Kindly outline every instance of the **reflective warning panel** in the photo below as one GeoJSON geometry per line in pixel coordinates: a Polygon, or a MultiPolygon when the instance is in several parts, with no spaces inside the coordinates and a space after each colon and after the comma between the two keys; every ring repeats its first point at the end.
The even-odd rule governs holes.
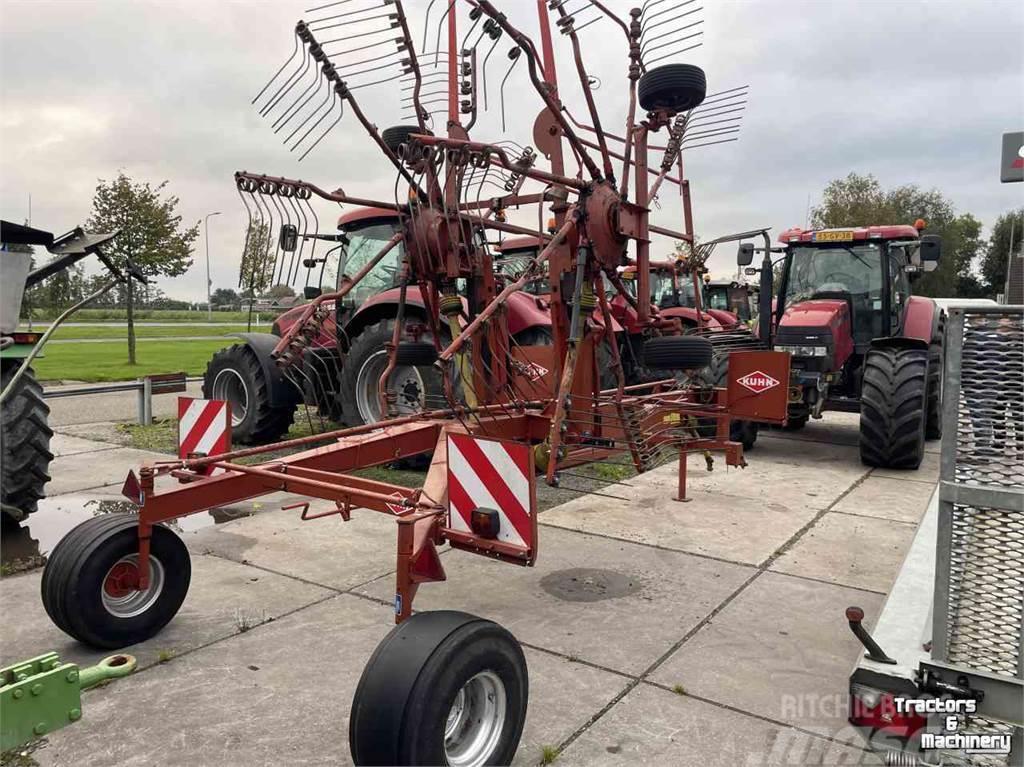
{"type": "Polygon", "coordinates": [[[528,445],[513,441],[484,438],[466,434],[449,434],[447,442],[449,511],[451,529],[472,534],[471,515],[474,509],[489,509],[498,511],[500,522],[497,540],[506,543],[530,549],[534,548],[536,524],[533,512],[532,455],[528,445]]]}

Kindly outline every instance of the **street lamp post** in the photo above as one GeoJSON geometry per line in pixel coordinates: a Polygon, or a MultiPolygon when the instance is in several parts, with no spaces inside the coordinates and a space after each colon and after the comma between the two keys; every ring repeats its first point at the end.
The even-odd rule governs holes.
{"type": "Polygon", "coordinates": [[[204,221],[205,244],[206,254],[206,271],[208,321],[212,321],[212,313],[211,290],[212,284],[210,274],[209,245],[208,226],[208,221],[211,216],[221,215],[221,212],[211,212],[205,216],[204,221]]]}

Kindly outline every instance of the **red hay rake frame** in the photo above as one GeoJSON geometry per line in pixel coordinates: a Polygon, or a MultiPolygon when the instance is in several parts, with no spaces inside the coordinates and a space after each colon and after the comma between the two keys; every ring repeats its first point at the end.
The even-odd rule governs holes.
{"type": "MultiPolygon", "coordinates": [[[[422,72],[400,0],[388,3],[391,28],[401,33],[402,72],[413,79],[412,102],[418,126],[395,152],[361,110],[350,87],[317,38],[316,24],[298,23],[296,49],[318,65],[332,101],[346,104],[398,171],[395,202],[355,198],[301,181],[245,172],[236,173],[237,190],[262,206],[268,199],[279,210],[307,203],[314,196],[327,201],[395,210],[401,229],[360,271],[309,304],[302,318],[280,339],[273,357],[284,370],[301,362],[330,302],[340,300],[395,247],[402,244],[401,301],[379,394],[383,413],[393,408],[384,384],[409,333],[402,313],[408,288],[420,290],[445,385],[447,408],[214,456],[149,464],[127,479],[123,493],[139,505],[139,588],[149,585],[149,547],[153,525],[280,490],[335,503],[335,509],[310,515],[304,502],[303,520],[336,514],[347,522],[355,508],[390,514],[397,523],[396,623],[410,617],[418,584],[446,578],[435,549],[444,544],[515,564],[531,566],[538,556],[535,536],[527,547],[452,528],[449,516],[446,445],[448,434],[461,433],[529,445],[547,483],[558,484],[561,470],[617,455],[627,455],[639,472],[652,468],[667,449],[679,455],[679,499],[686,499],[686,454],[721,451],[728,466],[745,466],[741,444],[729,440],[730,420],[756,413],[759,421],[785,421],[785,386],[759,393],[701,387],[684,377],[627,387],[605,292],[605,279],[628,296],[616,272],[633,242],[638,297],[649,296],[651,232],[693,243],[689,186],[683,174],[682,147],[689,116],[656,109],[637,121],[637,83],[643,72],[641,11],[634,8],[629,23],[618,21],[629,45],[628,118],[621,151],[611,151],[591,94],[573,17],[558,3],[558,27],[569,37],[592,126],[570,119],[559,99],[546,0],[537,0],[543,54],[488,0],[465,0],[472,14],[511,39],[544,106],[534,126],[535,142],[550,162],[550,171],[536,168],[528,151],[514,158],[502,145],[471,140],[461,121],[455,5],[446,14],[448,29],[447,136],[430,135],[421,98],[422,72]],[[510,295],[535,279],[547,279],[553,336],[551,346],[517,346],[509,337],[504,307],[510,295]],[[543,245],[524,273],[514,280],[497,276],[486,241],[489,231],[537,236],[543,245]],[[433,452],[423,487],[414,489],[354,476],[351,471],[433,452]],[[677,231],[650,224],[648,206],[665,181],[680,187],[685,228],[677,231]],[[549,206],[555,220],[553,234],[505,222],[504,211],[525,205],[549,206]],[[493,172],[504,174],[506,194],[493,198],[470,197],[473,178],[493,172]],[[601,390],[597,382],[597,344],[607,343],[618,386],[601,390]],[[658,168],[648,166],[649,134],[665,128],[670,135],[658,168]],[[298,447],[302,451],[255,465],[238,460],[298,447]],[[566,175],[564,142],[580,165],[576,175],[566,175]],[[456,280],[467,280],[465,304],[457,299],[456,280]],[[443,320],[451,331],[451,343],[441,344],[443,320]],[[529,372],[534,363],[549,372],[538,379],[529,372]],[[157,488],[160,479],[176,479],[179,485],[157,488]],[[528,181],[541,186],[540,192],[522,192],[528,181]],[[594,141],[581,139],[576,127],[592,132],[594,141]],[[615,160],[622,161],[617,182],[615,160]]],[[[788,354],[757,351],[731,354],[729,382],[755,371],[788,382],[788,354]]],[[[640,322],[653,337],[681,334],[679,321],[661,317],[645,300],[633,301],[640,322]]],[[[614,18],[600,2],[589,1],[602,17],[614,18]]],[[[528,510],[536,526],[536,503],[528,510]]]]}

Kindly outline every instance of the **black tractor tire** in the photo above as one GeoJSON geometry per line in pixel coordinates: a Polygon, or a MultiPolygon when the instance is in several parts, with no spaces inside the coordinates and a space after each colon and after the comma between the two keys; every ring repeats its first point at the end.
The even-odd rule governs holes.
{"type": "Polygon", "coordinates": [[[649,112],[664,109],[674,113],[683,112],[694,108],[704,101],[707,89],[706,76],[703,70],[699,67],[687,64],[668,64],[648,70],[639,80],[637,94],[640,105],[649,112]]]}
{"type": "MultiPolygon", "coordinates": [[[[728,388],[728,353],[719,353],[714,355],[709,365],[697,375],[697,379],[702,385],[719,388],[728,388]]],[[[746,452],[753,449],[757,439],[759,428],[757,422],[733,419],[730,424],[730,432],[729,439],[734,442],[740,442],[746,452]]],[[[706,438],[715,436],[716,425],[714,420],[702,420],[699,427],[699,433],[706,438]]]]}
{"type": "MultiPolygon", "coordinates": [[[[374,413],[367,402],[361,409],[357,389],[362,385],[370,385],[370,381],[360,380],[360,373],[365,366],[371,363],[376,367],[386,368],[386,344],[392,340],[394,326],[392,320],[384,320],[365,328],[352,341],[342,367],[340,386],[344,424],[351,427],[363,425],[381,420],[379,413],[374,413]]],[[[444,398],[443,377],[431,362],[420,366],[409,364],[404,367],[415,367],[422,387],[421,391],[410,391],[408,404],[411,411],[436,409],[443,406],[444,398]],[[426,406],[412,407],[412,397],[425,399],[426,406]]],[[[436,355],[432,341],[420,342],[428,344],[435,359],[436,355]]],[[[399,347],[405,346],[405,341],[399,347]]]]}
{"type": "Polygon", "coordinates": [[[494,733],[494,737],[479,737],[484,746],[473,764],[510,765],[520,741],[527,711],[529,687],[527,664],[520,644],[506,629],[491,621],[457,611],[435,611],[415,614],[393,629],[379,644],[364,669],[352,702],[349,730],[351,756],[355,765],[447,765],[462,740],[471,741],[473,733],[494,733]],[[485,700],[503,700],[503,718],[487,710],[485,700]],[[454,722],[449,718],[457,701],[461,706],[454,722]]]}
{"type": "Polygon", "coordinates": [[[122,648],[148,639],[157,633],[175,616],[184,600],[190,584],[191,568],[189,553],[183,541],[173,532],[162,525],[153,526],[150,547],[150,588],[142,593],[118,583],[117,576],[136,568],[139,547],[138,520],[136,514],[113,514],[90,518],[71,530],[55,547],[46,564],[41,581],[41,592],[44,608],[55,625],[70,636],[90,646],[106,649],[122,648]]]}
{"type": "Polygon", "coordinates": [[[870,349],[865,359],[861,398],[860,427],[860,453],[862,462],[868,466],[899,469],[918,469],[923,458],[924,451],[927,399],[929,351],[923,348],[882,347],[870,349]]]}
{"type": "Polygon", "coordinates": [[[438,354],[433,342],[423,341],[406,341],[398,344],[395,355],[396,365],[401,365],[422,367],[431,366],[437,359],[438,354]]]}
{"type": "MultiPolygon", "coordinates": [[[[42,396],[42,388],[29,367],[19,379],[14,389],[4,402],[0,416],[0,441],[2,445],[2,489],[2,514],[14,521],[20,521],[37,510],[39,500],[45,497],[45,486],[49,481],[48,467],[54,457],[49,448],[53,432],[48,425],[49,408],[42,396]]],[[[10,359],[3,362],[0,378],[0,391],[4,390],[20,366],[20,360],[10,359]]]]}
{"type": "Polygon", "coordinates": [[[944,363],[944,353],[943,344],[945,320],[940,317],[937,337],[933,340],[929,347],[928,379],[926,440],[937,440],[942,438],[942,410],[944,363]]]}
{"type": "Polygon", "coordinates": [[[287,433],[293,421],[296,409],[296,404],[275,407],[270,404],[270,386],[256,353],[247,344],[235,344],[214,354],[207,366],[202,385],[203,396],[208,399],[226,400],[230,402],[232,413],[232,443],[256,445],[274,442],[287,433]]]}
{"type": "Polygon", "coordinates": [[[643,363],[646,368],[657,370],[699,370],[708,366],[712,362],[713,346],[706,338],[691,336],[660,336],[647,339],[643,347],[643,363]]]}
{"type": "Polygon", "coordinates": [[[397,154],[399,147],[403,144],[407,143],[410,136],[415,134],[420,135],[432,135],[431,131],[422,129],[417,125],[400,125],[387,128],[382,131],[381,137],[386,146],[393,152],[397,154]]]}
{"type": "Polygon", "coordinates": [[[785,431],[795,432],[804,428],[808,422],[810,416],[804,415],[801,416],[789,417],[782,428],[785,431]]]}

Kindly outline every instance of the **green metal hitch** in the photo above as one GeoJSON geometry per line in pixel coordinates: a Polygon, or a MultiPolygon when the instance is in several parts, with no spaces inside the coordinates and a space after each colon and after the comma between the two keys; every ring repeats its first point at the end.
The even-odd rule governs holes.
{"type": "Polygon", "coordinates": [[[0,669],[0,750],[6,751],[18,747],[79,720],[82,716],[81,691],[110,680],[130,674],[138,666],[135,657],[121,654],[107,657],[94,666],[82,668],[73,663],[63,663],[55,652],[52,652],[0,669]]]}

